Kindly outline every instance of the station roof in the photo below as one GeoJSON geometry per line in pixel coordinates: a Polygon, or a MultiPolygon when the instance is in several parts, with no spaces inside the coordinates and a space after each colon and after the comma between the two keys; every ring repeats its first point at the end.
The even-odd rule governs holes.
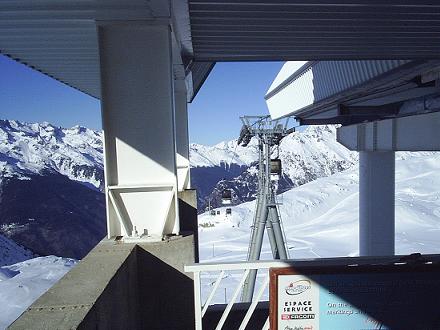
{"type": "Polygon", "coordinates": [[[407,60],[359,60],[357,61],[324,61],[302,62],[286,62],[269,89],[265,97],[271,117],[275,119],[287,116],[294,116],[303,124],[318,124],[333,123],[344,124],[395,117],[401,114],[400,109],[405,101],[440,93],[438,82],[440,75],[440,60],[415,61],[407,60]]]}
{"type": "Polygon", "coordinates": [[[392,59],[436,59],[440,51],[440,3],[428,0],[275,0],[149,0],[1,0],[0,5],[0,52],[81,91],[100,98],[99,62],[96,29],[96,21],[105,20],[121,21],[128,20],[158,20],[170,17],[177,36],[186,74],[191,73],[195,93],[200,87],[216,61],[315,60],[392,59]]]}

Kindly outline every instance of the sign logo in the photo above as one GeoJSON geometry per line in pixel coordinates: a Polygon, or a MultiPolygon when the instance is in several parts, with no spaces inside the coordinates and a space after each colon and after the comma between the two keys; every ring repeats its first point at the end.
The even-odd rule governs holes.
{"type": "Polygon", "coordinates": [[[289,295],[298,295],[310,289],[311,289],[311,282],[308,280],[300,280],[290,283],[290,285],[285,288],[285,292],[289,295]]]}

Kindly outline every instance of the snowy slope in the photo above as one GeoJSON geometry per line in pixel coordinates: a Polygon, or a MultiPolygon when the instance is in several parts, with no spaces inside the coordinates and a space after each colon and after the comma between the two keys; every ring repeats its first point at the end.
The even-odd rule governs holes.
{"type": "Polygon", "coordinates": [[[17,263],[13,265],[0,267],[0,329],[4,329],[11,323],[40,296],[46,291],[77,263],[74,259],[63,258],[51,256],[40,257],[17,263]]]}
{"type": "Polygon", "coordinates": [[[0,178],[13,176],[26,179],[28,174],[43,174],[47,172],[55,172],[66,176],[73,180],[86,183],[98,188],[103,189],[103,157],[102,134],[92,130],[79,126],[66,129],[54,126],[48,123],[26,123],[10,120],[0,120],[0,178]]]}
{"type": "MultiPolygon", "coordinates": [[[[283,194],[282,198],[283,204],[280,208],[291,258],[308,258],[358,255],[358,178],[357,167],[302,185],[283,194]]],[[[440,153],[399,153],[396,162],[396,254],[425,253],[440,253],[440,153]]],[[[220,208],[221,216],[211,216],[207,213],[199,215],[200,261],[219,262],[245,260],[246,258],[254,207],[254,201],[232,207],[232,216],[225,217],[225,208],[220,208]]],[[[227,274],[231,278],[225,282],[216,299],[217,302],[223,302],[223,288],[232,293],[231,285],[239,279],[238,274],[227,274]]],[[[270,247],[266,239],[262,251],[262,259],[271,259],[270,247]]],[[[211,278],[207,277],[204,283],[204,297],[210,287],[211,278]]]]}

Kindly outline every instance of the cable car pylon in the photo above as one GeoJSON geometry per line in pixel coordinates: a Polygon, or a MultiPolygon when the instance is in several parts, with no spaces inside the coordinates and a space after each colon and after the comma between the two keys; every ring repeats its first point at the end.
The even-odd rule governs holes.
{"type": "MultiPolygon", "coordinates": [[[[281,175],[281,162],[279,158],[275,159],[271,159],[272,151],[274,147],[278,148],[282,138],[294,131],[294,128],[287,129],[288,119],[282,120],[271,120],[269,116],[244,116],[240,118],[243,124],[238,141],[242,146],[247,146],[253,137],[258,138],[258,152],[259,156],[258,165],[258,187],[255,211],[247,257],[247,261],[255,261],[260,259],[261,252],[265,229],[266,230],[274,259],[288,259],[288,254],[285,243],[284,235],[278,210],[278,205],[276,199],[276,181],[281,175]]],[[[243,302],[251,302],[255,286],[257,270],[251,270],[243,286],[241,300],[243,302]]]]}

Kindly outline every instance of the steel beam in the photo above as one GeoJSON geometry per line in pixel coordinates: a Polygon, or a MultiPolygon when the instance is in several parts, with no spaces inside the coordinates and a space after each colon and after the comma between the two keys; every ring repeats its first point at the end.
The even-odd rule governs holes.
{"type": "Polygon", "coordinates": [[[176,152],[173,99],[173,75],[171,57],[171,31],[168,25],[150,25],[138,22],[127,22],[121,23],[103,22],[98,27],[101,70],[103,127],[105,140],[105,173],[106,181],[108,238],[120,235],[130,239],[161,239],[165,234],[179,233],[179,223],[177,203],[177,185],[176,152]],[[113,192],[115,202],[128,229],[125,229],[117,215],[115,206],[109,202],[108,193],[110,188],[113,192]]]}
{"type": "Polygon", "coordinates": [[[190,189],[190,172],[189,149],[188,117],[187,96],[187,90],[184,80],[178,79],[180,80],[175,80],[175,114],[176,136],[176,150],[177,152],[176,157],[178,181],[178,190],[181,191],[185,189],[190,189]]]}

